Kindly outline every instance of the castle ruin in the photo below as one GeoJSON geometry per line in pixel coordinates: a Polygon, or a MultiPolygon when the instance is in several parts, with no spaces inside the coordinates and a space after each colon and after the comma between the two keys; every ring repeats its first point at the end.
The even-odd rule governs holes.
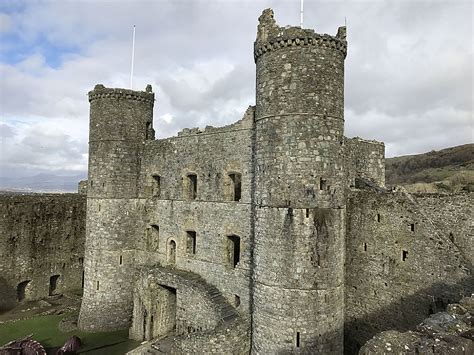
{"type": "Polygon", "coordinates": [[[344,137],[344,63],[347,51],[346,28],[341,26],[334,37],[298,27],[278,27],[269,8],[261,14],[254,49],[256,68],[256,105],[249,107],[240,121],[221,128],[185,129],[172,138],[155,139],[153,123],[154,93],[149,85],[144,92],[96,86],[90,93],[90,127],[84,267],[84,291],[78,326],[85,331],[103,331],[130,328],[130,338],[155,342],[165,339],[172,353],[284,354],[288,353],[327,354],[354,353],[377,332],[388,329],[408,330],[431,314],[473,292],[472,270],[473,256],[472,193],[447,196],[410,195],[402,189],[385,189],[384,145],[380,142],[344,137]]]}

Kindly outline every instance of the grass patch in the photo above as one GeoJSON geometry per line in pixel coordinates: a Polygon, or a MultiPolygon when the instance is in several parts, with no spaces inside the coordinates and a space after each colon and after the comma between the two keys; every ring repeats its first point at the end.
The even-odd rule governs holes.
{"type": "Polygon", "coordinates": [[[38,341],[46,348],[61,347],[70,336],[75,335],[79,337],[83,344],[78,353],[91,354],[100,354],[121,355],[138,346],[139,342],[128,339],[128,329],[111,332],[87,333],[77,330],[66,333],[59,331],[58,324],[61,319],[67,317],[64,315],[52,315],[48,316],[41,316],[26,320],[22,320],[0,324],[0,346],[13,340],[21,338],[33,333],[33,338],[38,341]]]}

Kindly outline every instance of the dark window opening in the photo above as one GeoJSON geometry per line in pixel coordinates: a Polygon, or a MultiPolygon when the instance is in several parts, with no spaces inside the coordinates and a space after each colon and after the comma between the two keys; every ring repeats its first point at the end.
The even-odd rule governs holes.
{"type": "Polygon", "coordinates": [[[235,307],[239,307],[241,302],[240,297],[238,295],[234,295],[234,301],[235,307]]]}
{"type": "Polygon", "coordinates": [[[195,174],[189,174],[188,176],[187,174],[187,179],[188,189],[187,194],[188,192],[188,198],[192,200],[195,200],[197,196],[197,175],[195,174]]]}
{"type": "Polygon", "coordinates": [[[229,176],[232,182],[232,187],[233,193],[232,200],[235,201],[240,201],[241,199],[241,174],[235,173],[231,173],[233,174],[229,174],[229,176]]]}
{"type": "Polygon", "coordinates": [[[56,291],[58,279],[59,279],[60,275],[54,275],[50,277],[49,286],[49,294],[50,296],[54,295],[55,290],[56,291]]]}
{"type": "Polygon", "coordinates": [[[27,280],[22,282],[17,285],[17,300],[20,302],[24,300],[26,295],[26,289],[31,280],[27,280]]]}
{"type": "Polygon", "coordinates": [[[96,281],[96,290],[99,290],[99,281],[96,281]]]}
{"type": "Polygon", "coordinates": [[[306,216],[305,214],[306,218],[309,218],[309,211],[310,213],[309,209],[306,209],[306,216]]]}
{"type": "Polygon", "coordinates": [[[296,337],[296,347],[299,348],[300,346],[300,332],[297,332],[296,337]]]}
{"type": "Polygon", "coordinates": [[[381,215],[379,214],[377,214],[377,222],[381,222],[381,215]]]}
{"type": "Polygon", "coordinates": [[[454,236],[452,232],[450,234],[449,232],[449,237],[450,241],[454,243],[455,239],[454,240],[454,236]]]}
{"type": "Polygon", "coordinates": [[[151,139],[151,133],[150,135],[151,127],[151,122],[146,122],[146,127],[145,138],[146,140],[151,139]]]}
{"type": "Polygon", "coordinates": [[[81,288],[84,289],[85,277],[85,273],[83,269],[81,279],[81,288]]]}
{"type": "Polygon", "coordinates": [[[174,265],[176,262],[176,243],[174,240],[170,240],[168,246],[168,260],[169,264],[174,265]]]}
{"type": "Polygon", "coordinates": [[[84,260],[84,258],[83,257],[79,257],[78,260],[81,266],[82,264],[83,266],[84,260]]]}
{"type": "Polygon", "coordinates": [[[404,250],[402,250],[402,261],[405,261],[407,259],[408,251],[404,250]]]}
{"type": "Polygon", "coordinates": [[[412,223],[410,226],[411,231],[414,232],[415,230],[415,224],[412,223]]]}
{"type": "Polygon", "coordinates": [[[227,237],[228,251],[228,262],[230,266],[231,264],[234,269],[240,261],[240,237],[236,235],[231,235],[227,237]]]}
{"type": "Polygon", "coordinates": [[[121,254],[119,257],[119,263],[121,266],[123,262],[123,258],[121,254]]]}
{"type": "Polygon", "coordinates": [[[148,241],[147,239],[148,246],[148,250],[158,250],[159,242],[160,228],[157,224],[152,224],[149,229],[148,232],[148,241]]]}
{"type": "Polygon", "coordinates": [[[93,184],[93,180],[90,181],[90,185],[92,188],[93,184]]]}
{"type": "Polygon", "coordinates": [[[367,249],[367,243],[364,243],[364,250],[366,253],[367,249]]]}
{"type": "Polygon", "coordinates": [[[186,232],[187,236],[186,242],[187,252],[189,254],[196,254],[196,232],[194,231],[188,231],[186,232]]]}
{"type": "Polygon", "coordinates": [[[320,190],[324,190],[327,189],[327,183],[326,179],[320,178],[320,190]]]}
{"type": "Polygon", "coordinates": [[[152,175],[153,182],[152,189],[152,196],[155,197],[159,198],[161,194],[161,177],[158,175],[152,175]]]}

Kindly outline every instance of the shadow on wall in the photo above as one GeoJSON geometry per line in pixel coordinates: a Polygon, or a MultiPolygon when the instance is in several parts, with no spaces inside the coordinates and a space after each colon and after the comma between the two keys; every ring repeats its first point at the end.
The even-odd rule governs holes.
{"type": "Polygon", "coordinates": [[[377,333],[388,330],[396,330],[401,331],[414,330],[416,326],[431,314],[444,311],[449,303],[457,303],[462,297],[471,295],[474,291],[474,277],[470,276],[456,284],[436,283],[413,294],[406,297],[401,297],[398,303],[392,303],[389,307],[385,307],[377,312],[372,313],[363,318],[351,320],[346,319],[344,339],[344,354],[357,354],[360,348],[377,333]]]}
{"type": "Polygon", "coordinates": [[[4,278],[0,277],[0,312],[6,311],[11,309],[15,307],[16,303],[16,292],[14,288],[12,288],[4,278]]]}

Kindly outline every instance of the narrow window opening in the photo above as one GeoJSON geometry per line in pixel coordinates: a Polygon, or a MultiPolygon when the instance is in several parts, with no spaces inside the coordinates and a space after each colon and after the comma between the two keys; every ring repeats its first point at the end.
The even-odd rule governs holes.
{"type": "Polygon", "coordinates": [[[17,285],[17,300],[20,302],[24,300],[26,296],[26,289],[31,280],[27,280],[22,282],[17,285]]]}
{"type": "Polygon", "coordinates": [[[81,279],[81,288],[84,289],[85,277],[85,273],[83,269],[81,279]]]}
{"type": "Polygon", "coordinates": [[[186,243],[187,249],[187,253],[190,254],[196,254],[196,232],[194,231],[188,231],[186,232],[187,236],[187,245],[186,243]]]}
{"type": "Polygon", "coordinates": [[[407,259],[408,251],[404,250],[402,250],[402,261],[405,261],[407,259]]]}
{"type": "Polygon", "coordinates": [[[455,241],[454,236],[452,232],[451,233],[450,231],[449,236],[450,241],[454,243],[455,241]]]}
{"type": "Polygon", "coordinates": [[[49,288],[49,296],[55,295],[53,294],[55,293],[57,286],[57,282],[60,276],[61,275],[54,275],[50,277],[49,288]]]}
{"type": "Polygon", "coordinates": [[[306,218],[309,218],[309,209],[306,209],[306,215],[305,213],[306,218]]]}
{"type": "Polygon", "coordinates": [[[90,187],[94,186],[93,185],[93,180],[90,180],[90,187]]]}
{"type": "Polygon", "coordinates": [[[325,190],[327,187],[327,183],[326,179],[320,178],[320,190],[325,190]]]}
{"type": "Polygon", "coordinates": [[[170,240],[168,246],[168,260],[169,264],[174,265],[175,265],[176,261],[176,243],[174,240],[170,240]]]}
{"type": "Polygon", "coordinates": [[[240,297],[238,295],[234,295],[234,301],[235,307],[239,307],[241,302],[240,297]]]}
{"type": "Polygon", "coordinates": [[[197,196],[197,175],[195,174],[188,174],[187,177],[188,189],[187,194],[188,192],[188,198],[192,200],[195,200],[197,196]]]}
{"type": "Polygon", "coordinates": [[[240,201],[241,199],[241,174],[237,173],[231,173],[233,174],[229,174],[229,176],[232,182],[232,200],[235,201],[240,201]]]}
{"type": "Polygon", "coordinates": [[[228,251],[228,262],[234,269],[240,261],[240,237],[236,235],[231,235],[227,237],[228,251]]]}
{"type": "Polygon", "coordinates": [[[82,264],[83,266],[84,260],[84,258],[83,257],[79,257],[78,260],[81,266],[82,264]]]}
{"type": "Polygon", "coordinates": [[[377,214],[377,222],[381,222],[381,215],[379,214],[377,214]]]}
{"type": "Polygon", "coordinates": [[[96,281],[96,290],[99,290],[99,281],[96,281]]]}
{"type": "Polygon", "coordinates": [[[160,198],[161,194],[161,177],[158,175],[153,175],[152,177],[153,181],[152,192],[152,196],[155,197],[160,198]]]}
{"type": "Polygon", "coordinates": [[[151,133],[150,135],[151,131],[150,133],[151,127],[151,122],[146,122],[146,126],[145,137],[146,140],[151,139],[151,133]]]}
{"type": "Polygon", "coordinates": [[[412,223],[410,226],[411,231],[414,232],[415,230],[415,224],[412,223]]]}
{"type": "Polygon", "coordinates": [[[366,253],[367,249],[367,243],[364,243],[364,250],[366,253]]]}
{"type": "Polygon", "coordinates": [[[299,348],[300,346],[300,332],[297,332],[296,337],[296,347],[299,348]]]}
{"type": "Polygon", "coordinates": [[[121,266],[123,262],[123,258],[121,254],[119,257],[119,263],[121,266]]]}
{"type": "Polygon", "coordinates": [[[148,246],[148,250],[157,251],[159,246],[159,241],[160,229],[159,225],[153,224],[152,224],[148,230],[147,232],[148,234],[148,238],[147,242],[148,246]]]}

